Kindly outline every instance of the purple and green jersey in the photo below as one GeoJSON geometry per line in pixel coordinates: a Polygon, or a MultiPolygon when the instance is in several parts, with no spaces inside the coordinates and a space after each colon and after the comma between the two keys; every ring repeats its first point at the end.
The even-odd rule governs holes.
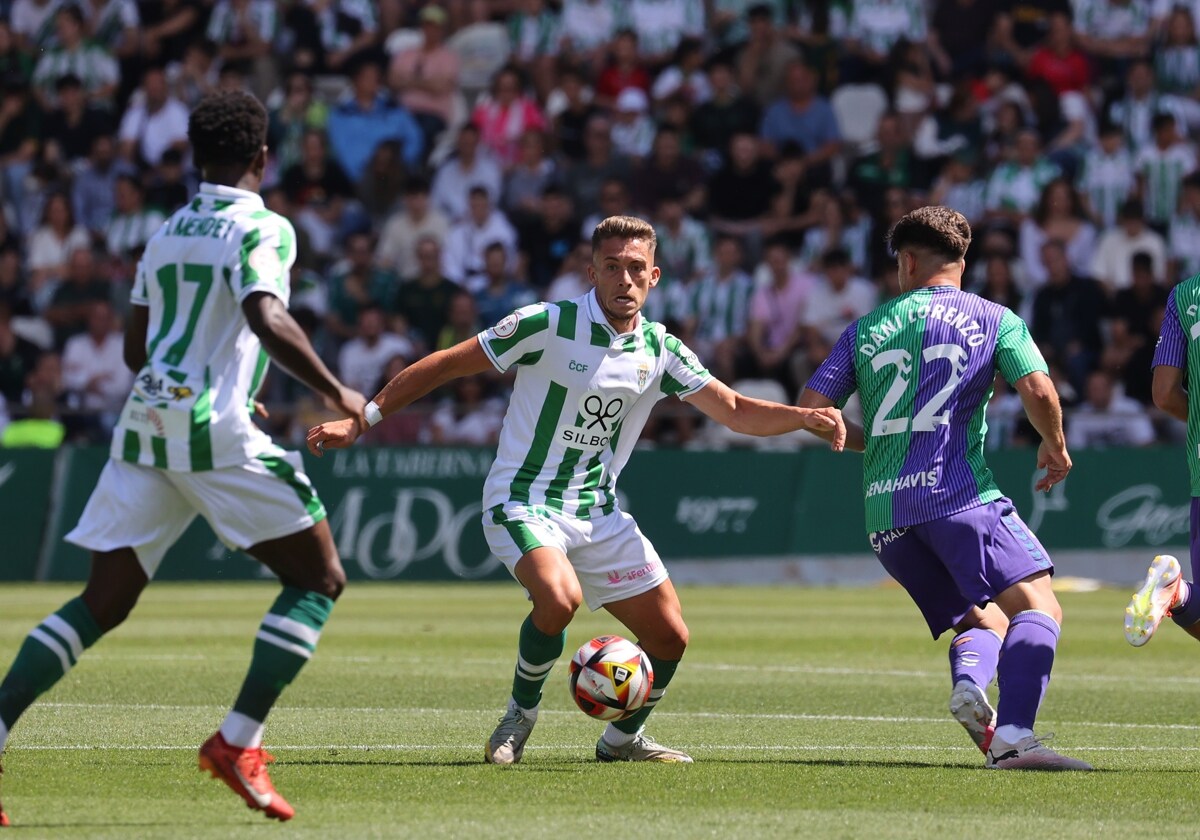
{"type": "Polygon", "coordinates": [[[893,299],[851,324],[806,386],[842,406],[856,390],[860,393],[865,437],[864,486],[867,532],[878,532],[925,523],[994,501],[1002,496],[984,459],[985,415],[997,370],[1011,383],[1047,367],[1024,322],[1009,309],[948,285],[917,289],[893,299]]]}
{"type": "Polygon", "coordinates": [[[1188,346],[1200,338],[1200,274],[1182,282],[1169,293],[1159,338],[1152,363],[1153,367],[1168,366],[1186,370],[1188,382],[1193,383],[1188,392],[1187,460],[1191,482],[1191,495],[1200,498],[1200,387],[1195,387],[1194,383],[1200,382],[1200,349],[1192,350],[1188,346]]]}

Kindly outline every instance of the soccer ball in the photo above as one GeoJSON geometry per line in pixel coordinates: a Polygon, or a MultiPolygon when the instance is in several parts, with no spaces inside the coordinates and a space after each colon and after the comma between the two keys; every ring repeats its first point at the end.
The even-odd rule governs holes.
{"type": "Polygon", "coordinates": [[[569,667],[569,686],[572,697],[584,713],[599,720],[618,721],[635,713],[645,705],[653,685],[653,670],[648,656],[635,644],[617,635],[604,635],[588,641],[574,654],[569,667]]]}

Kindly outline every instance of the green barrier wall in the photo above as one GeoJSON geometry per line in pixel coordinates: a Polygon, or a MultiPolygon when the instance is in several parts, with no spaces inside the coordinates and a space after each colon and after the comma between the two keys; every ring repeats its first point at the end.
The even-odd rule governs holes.
{"type": "MultiPolygon", "coordinates": [[[[666,559],[713,560],[870,555],[863,526],[860,457],[812,449],[794,453],[649,451],[635,453],[620,482],[621,501],[666,559]]],[[[480,491],[492,457],[491,451],[470,449],[359,449],[306,460],[309,473],[324,499],[347,574],[356,579],[491,579],[507,575],[487,550],[480,525],[480,491]]],[[[998,481],[1049,549],[1111,551],[1187,544],[1189,497],[1185,466],[1177,448],[1147,450],[1080,452],[1070,479],[1050,494],[1033,494],[1034,450],[994,453],[990,458],[998,481]]],[[[0,508],[8,518],[0,579],[78,580],[86,574],[87,554],[60,539],[76,521],[107,457],[105,448],[65,449],[57,453],[0,451],[0,508]]],[[[158,579],[252,579],[263,575],[256,563],[223,547],[199,518],[164,562],[158,579]]]]}

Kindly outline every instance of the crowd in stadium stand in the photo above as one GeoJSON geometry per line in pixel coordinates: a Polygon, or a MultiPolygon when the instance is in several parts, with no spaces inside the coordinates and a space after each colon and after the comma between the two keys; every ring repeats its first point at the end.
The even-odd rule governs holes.
{"type": "MultiPolygon", "coordinates": [[[[466,339],[520,305],[583,294],[593,225],[607,214],[637,213],[656,224],[662,279],[646,312],[683,338],[718,376],[755,395],[790,401],[848,323],[899,290],[883,234],[909,208],[937,202],[963,211],[976,231],[968,262],[969,289],[1013,308],[1029,323],[1067,406],[1071,446],[1141,446],[1181,434],[1151,405],[1149,364],[1169,287],[1200,270],[1200,176],[1191,135],[1200,124],[1200,0],[462,0],[424,3],[401,0],[0,0],[0,427],[0,442],[104,441],[132,381],[121,361],[121,333],[134,267],[146,239],[197,188],[186,136],[188,111],[208,90],[246,87],[268,104],[272,161],[264,193],[268,207],[292,219],[300,242],[290,307],[340,377],[367,395],[422,354],[466,339]]],[[[376,443],[490,444],[498,435],[507,380],[485,376],[459,383],[372,431],[376,443]]],[[[325,413],[318,401],[281,373],[270,378],[260,398],[271,410],[269,429],[290,441],[325,413]]],[[[667,404],[648,434],[663,444],[724,445],[730,442],[687,412],[667,404]]],[[[992,447],[1031,442],[1016,396],[1000,383],[989,413],[992,447]]]]}

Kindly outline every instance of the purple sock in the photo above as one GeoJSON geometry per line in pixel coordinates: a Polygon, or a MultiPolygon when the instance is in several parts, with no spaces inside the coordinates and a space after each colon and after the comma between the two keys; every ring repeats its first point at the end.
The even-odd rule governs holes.
{"type": "Polygon", "coordinates": [[[1188,628],[1200,621],[1200,598],[1193,598],[1193,587],[1186,580],[1181,582],[1178,604],[1171,611],[1171,615],[1174,622],[1181,627],[1188,628]]]}
{"type": "Polygon", "coordinates": [[[964,680],[971,681],[985,691],[995,677],[1002,642],[1000,637],[992,631],[979,628],[975,628],[959,634],[951,641],[949,655],[952,685],[964,680]]]}
{"type": "Polygon", "coordinates": [[[1031,730],[1049,682],[1059,635],[1059,626],[1048,614],[1034,610],[1027,610],[1012,617],[1001,652],[998,669],[999,685],[999,706],[997,710],[997,727],[1011,725],[1031,730]]]}

